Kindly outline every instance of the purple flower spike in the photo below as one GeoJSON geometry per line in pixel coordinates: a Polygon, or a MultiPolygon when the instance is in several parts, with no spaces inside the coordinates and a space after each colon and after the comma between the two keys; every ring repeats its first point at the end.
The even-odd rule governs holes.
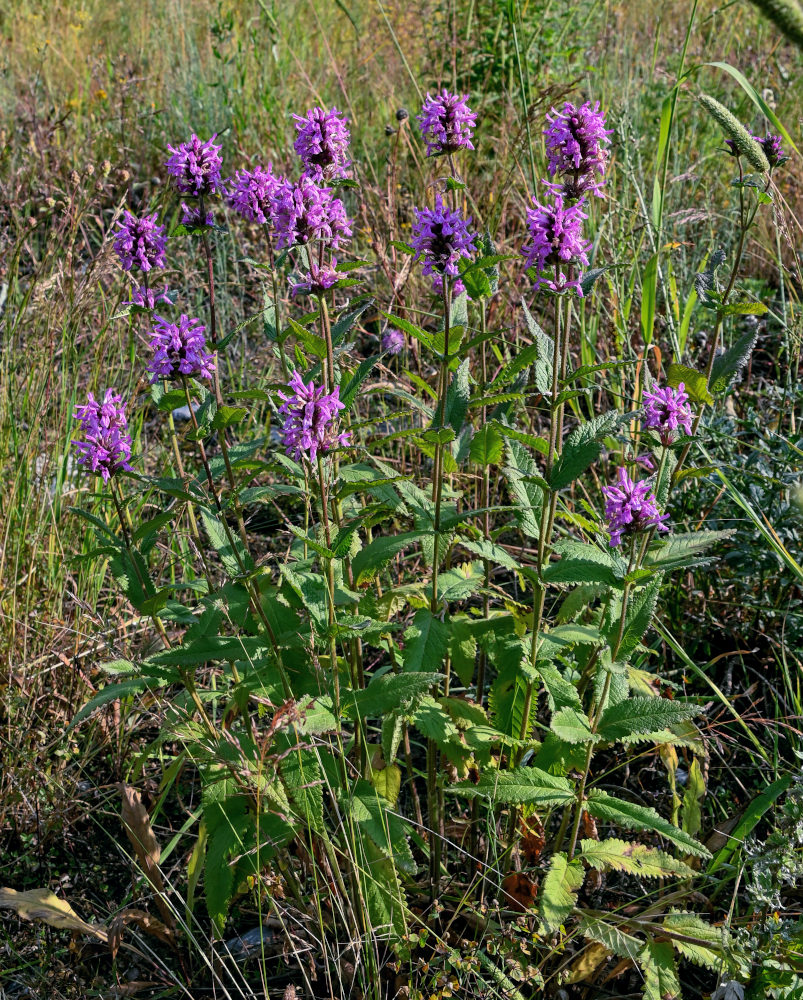
{"type": "Polygon", "coordinates": [[[564,205],[563,197],[559,194],[554,196],[554,205],[543,205],[533,198],[535,207],[527,211],[527,222],[531,243],[522,248],[527,268],[534,268],[537,273],[534,289],[545,286],[556,292],[560,292],[569,287],[576,287],[578,295],[582,296],[581,273],[570,282],[562,272],[556,279],[552,273],[555,265],[568,264],[581,264],[588,267],[588,253],[592,244],[582,237],[582,222],[588,217],[582,210],[583,202],[571,205],[564,205]]]}
{"type": "Polygon", "coordinates": [[[405,345],[405,339],[403,333],[396,329],[388,329],[384,334],[381,341],[382,350],[393,356],[400,354],[405,345]]]}
{"type": "Polygon", "coordinates": [[[173,301],[169,296],[169,286],[165,284],[164,291],[158,291],[142,286],[133,288],[131,300],[123,303],[123,305],[140,307],[146,309],[153,310],[159,302],[168,305],[174,305],[173,301]]]}
{"type": "Polygon", "coordinates": [[[608,158],[611,131],[605,128],[605,118],[598,101],[594,106],[587,102],[578,107],[570,102],[565,102],[561,111],[554,109],[547,117],[548,126],[544,131],[546,148],[549,156],[548,172],[551,177],[560,176],[566,178],[562,184],[553,186],[565,197],[575,199],[588,191],[602,197],[603,179],[608,158]]]}
{"type": "Polygon", "coordinates": [[[670,386],[645,391],[643,397],[644,408],[643,427],[657,430],[664,446],[668,446],[674,439],[680,427],[689,435],[692,433],[692,422],[693,416],[684,383],[680,383],[676,389],[670,386]]]}
{"type": "Polygon", "coordinates": [[[761,146],[771,167],[774,167],[783,162],[786,158],[782,145],[782,141],[781,137],[768,133],[765,137],[753,136],[754,140],[761,146]]]}
{"type": "Polygon", "coordinates": [[[278,248],[283,248],[307,244],[315,240],[327,242],[332,250],[338,250],[352,236],[351,221],[347,218],[342,201],[334,196],[331,189],[317,187],[308,177],[302,177],[295,186],[287,182],[283,183],[273,203],[278,248]]]}
{"type": "Polygon", "coordinates": [[[228,180],[228,205],[249,222],[263,224],[273,224],[273,201],[279,193],[283,179],[273,173],[270,162],[266,168],[256,166],[253,171],[241,170],[228,180]]]}
{"type": "Polygon", "coordinates": [[[346,176],[350,162],[348,158],[348,150],[350,135],[346,118],[339,113],[334,106],[329,112],[317,107],[308,111],[306,117],[292,115],[296,122],[297,137],[294,144],[294,148],[304,164],[304,175],[315,181],[320,182],[346,176]]]}
{"type": "Polygon", "coordinates": [[[176,379],[181,375],[209,379],[213,376],[215,356],[205,350],[204,327],[199,319],[182,314],[177,324],[158,316],[154,317],[156,325],[151,333],[150,347],[154,350],[154,356],[147,369],[152,375],[150,380],[152,384],[164,379],[169,381],[176,379]]]}
{"type": "Polygon", "coordinates": [[[655,495],[650,490],[649,481],[633,482],[624,467],[618,469],[618,485],[602,487],[602,491],[606,501],[605,514],[610,534],[610,546],[615,547],[621,544],[624,535],[636,533],[652,528],[668,532],[668,526],[664,523],[670,515],[660,513],[655,495]]]}
{"type": "MultiPolygon", "coordinates": [[[[455,298],[464,293],[466,289],[464,284],[460,278],[453,278],[451,289],[452,297],[455,298]]],[[[436,273],[433,276],[433,292],[439,296],[443,296],[443,275],[436,273]]]]}
{"type": "Polygon", "coordinates": [[[294,285],[291,290],[292,298],[303,294],[320,295],[335,285],[341,276],[336,270],[337,260],[332,257],[331,264],[318,267],[315,262],[311,262],[310,272],[305,276],[302,281],[294,285]]]}
{"type": "Polygon", "coordinates": [[[205,218],[202,222],[200,206],[189,205],[182,200],[181,205],[182,212],[181,225],[190,228],[195,228],[202,225],[209,226],[214,226],[214,216],[212,211],[208,210],[205,214],[205,218]]]}
{"type": "Polygon", "coordinates": [[[437,195],[434,208],[415,209],[416,220],[413,226],[411,245],[416,251],[414,261],[424,259],[423,275],[434,275],[434,287],[442,289],[443,277],[457,278],[459,274],[458,265],[461,258],[468,258],[476,249],[475,240],[477,235],[469,231],[472,218],[464,219],[458,211],[451,211],[444,203],[441,197],[437,195]]]}
{"type": "Polygon", "coordinates": [[[222,159],[219,154],[221,146],[214,144],[215,135],[205,142],[201,141],[196,134],[192,134],[190,140],[175,147],[168,145],[168,150],[173,154],[166,164],[167,170],[175,179],[177,189],[182,193],[198,197],[211,195],[223,190],[223,182],[221,176],[222,159]]]}
{"type": "Polygon", "coordinates": [[[90,469],[93,473],[101,476],[106,483],[117,472],[131,469],[129,462],[131,455],[131,438],[127,431],[127,422],[124,404],[121,397],[108,388],[101,402],[95,399],[92,393],[88,393],[86,404],[76,407],[73,417],[80,423],[85,440],[73,440],[78,463],[90,469]]]}
{"type": "Polygon", "coordinates": [[[114,249],[118,256],[123,270],[128,271],[136,266],[144,272],[148,272],[153,268],[163,268],[166,262],[165,253],[167,242],[165,227],[156,222],[157,213],[139,218],[129,211],[125,210],[123,219],[118,222],[118,229],[115,235],[114,249]]]}
{"type": "Polygon", "coordinates": [[[421,112],[418,116],[419,127],[423,139],[427,145],[427,157],[453,153],[463,148],[474,150],[472,139],[477,115],[467,105],[468,95],[461,96],[449,93],[446,89],[432,97],[428,92],[421,112]]]}
{"type": "Polygon", "coordinates": [[[294,371],[288,387],[292,392],[288,395],[280,391],[278,395],[283,402],[278,411],[286,419],[280,433],[287,454],[299,461],[305,456],[312,462],[316,461],[319,453],[325,454],[338,445],[345,446],[350,444],[350,432],[337,433],[338,412],[345,408],[339,397],[339,385],[327,395],[323,387],[316,388],[313,381],[305,385],[298,371],[294,371]]]}

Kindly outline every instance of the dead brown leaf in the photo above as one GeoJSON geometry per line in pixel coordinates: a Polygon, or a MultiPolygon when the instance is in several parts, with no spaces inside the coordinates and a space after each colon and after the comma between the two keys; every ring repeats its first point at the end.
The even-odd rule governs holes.
{"type": "Polygon", "coordinates": [[[121,815],[123,824],[143,872],[156,893],[156,903],[167,925],[173,928],[175,924],[174,917],[164,898],[164,883],[159,866],[161,851],[139,791],[131,786],[122,783],[122,804],[121,815]]]}

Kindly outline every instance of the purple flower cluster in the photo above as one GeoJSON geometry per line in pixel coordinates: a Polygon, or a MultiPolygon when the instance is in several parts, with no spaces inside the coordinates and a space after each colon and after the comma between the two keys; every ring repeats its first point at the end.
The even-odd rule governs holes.
{"type": "Polygon", "coordinates": [[[277,245],[280,249],[297,245],[304,245],[316,240],[327,242],[332,250],[338,250],[352,235],[351,220],[347,218],[342,201],[334,196],[331,188],[319,188],[307,177],[302,176],[297,184],[283,183],[273,203],[275,224],[277,235],[277,245]]]}
{"type": "Polygon", "coordinates": [[[118,223],[118,229],[115,235],[114,247],[124,271],[129,271],[135,266],[147,273],[150,269],[164,267],[166,261],[165,254],[167,243],[165,227],[156,222],[157,212],[147,216],[138,217],[126,209],[123,218],[118,223]]]}
{"type": "Polygon", "coordinates": [[[474,150],[472,139],[477,115],[467,105],[468,95],[458,95],[450,93],[446,89],[432,97],[428,92],[421,112],[418,116],[419,127],[423,140],[427,143],[427,157],[453,153],[463,148],[474,150]]]}
{"type": "Polygon", "coordinates": [[[692,434],[692,422],[693,416],[684,383],[680,383],[676,389],[670,386],[645,391],[643,396],[644,410],[642,427],[657,430],[664,446],[668,446],[681,428],[688,434],[692,434]]]}
{"type": "Polygon", "coordinates": [[[284,180],[273,172],[270,162],[266,168],[257,166],[252,170],[238,170],[234,177],[228,180],[228,192],[227,201],[231,208],[248,221],[264,225],[273,223],[273,201],[278,196],[284,180]]]}
{"type": "Polygon", "coordinates": [[[152,310],[155,308],[157,303],[162,303],[168,305],[173,305],[173,301],[169,296],[169,286],[166,284],[163,291],[158,291],[143,286],[135,287],[132,292],[132,299],[122,304],[152,310]]]}
{"type": "Polygon", "coordinates": [[[278,411],[286,419],[280,433],[287,453],[299,461],[306,455],[312,463],[316,461],[319,453],[325,454],[338,445],[345,446],[350,443],[350,432],[337,433],[338,412],[345,408],[339,397],[339,385],[328,395],[322,387],[316,388],[313,381],[305,385],[298,371],[294,371],[288,387],[292,394],[277,393],[283,402],[278,411]]]}
{"type": "Polygon", "coordinates": [[[302,294],[320,295],[335,285],[341,276],[336,270],[337,264],[337,259],[333,257],[330,264],[323,263],[320,267],[312,260],[309,273],[299,282],[292,287],[291,292],[292,298],[302,294]]]}
{"type": "Polygon", "coordinates": [[[655,495],[651,492],[649,481],[634,482],[623,466],[618,469],[617,485],[603,487],[602,491],[606,500],[605,513],[610,534],[610,546],[615,547],[620,545],[625,534],[631,534],[653,528],[663,531],[669,530],[665,522],[670,515],[660,513],[655,495]]]}
{"type": "Polygon", "coordinates": [[[405,339],[403,333],[396,329],[391,328],[386,330],[381,341],[382,350],[391,355],[399,355],[405,346],[405,339]]]}
{"type": "Polygon", "coordinates": [[[151,334],[150,346],[154,352],[154,356],[148,367],[151,376],[150,383],[157,383],[160,379],[173,380],[182,375],[210,379],[214,371],[214,354],[207,353],[204,335],[205,328],[199,319],[182,315],[177,323],[172,323],[158,315],[154,317],[156,325],[151,334]]]}
{"type": "Polygon", "coordinates": [[[77,461],[107,482],[111,476],[120,471],[130,469],[131,438],[127,431],[125,408],[122,398],[107,388],[102,401],[96,400],[91,392],[87,395],[87,403],[76,408],[73,416],[80,424],[85,440],[72,440],[78,456],[77,461]]]}
{"type": "Polygon", "coordinates": [[[350,162],[348,158],[348,150],[350,135],[346,119],[334,107],[329,111],[316,107],[307,112],[306,118],[295,114],[297,137],[293,146],[304,165],[304,175],[315,181],[320,182],[346,176],[350,162]]]}
{"type": "Polygon", "coordinates": [[[435,288],[442,287],[443,277],[457,278],[459,274],[458,265],[461,258],[468,258],[476,249],[475,240],[477,235],[469,231],[472,218],[464,219],[459,212],[450,210],[441,197],[437,195],[434,208],[415,209],[416,220],[413,226],[411,245],[415,251],[415,261],[424,260],[423,275],[434,275],[435,288]]]}
{"type": "Polygon", "coordinates": [[[785,159],[785,153],[782,146],[782,141],[781,137],[768,133],[765,137],[753,136],[754,140],[761,146],[771,167],[775,167],[785,159]]]}
{"type": "Polygon", "coordinates": [[[547,126],[544,132],[546,149],[549,157],[548,170],[550,177],[560,176],[564,178],[563,184],[554,185],[554,189],[566,198],[575,199],[590,191],[601,197],[606,164],[608,159],[611,130],[607,130],[604,114],[600,112],[600,104],[587,102],[578,107],[567,100],[560,111],[553,108],[547,119],[547,126]]]}
{"type": "Polygon", "coordinates": [[[206,196],[222,191],[224,187],[221,175],[222,160],[219,154],[221,146],[214,143],[216,134],[204,143],[193,133],[190,140],[175,147],[168,145],[168,150],[173,154],[166,163],[167,170],[175,179],[176,187],[181,193],[198,197],[206,196]]]}
{"type": "Polygon", "coordinates": [[[561,271],[555,277],[553,272],[556,265],[580,264],[587,266],[589,262],[588,255],[591,243],[583,238],[582,223],[588,217],[582,210],[583,202],[565,205],[562,195],[556,193],[553,204],[543,205],[534,199],[535,208],[527,211],[527,224],[531,242],[522,248],[527,269],[533,268],[537,274],[534,289],[546,286],[556,293],[573,286],[582,297],[582,289],[579,274],[570,281],[561,271]]]}

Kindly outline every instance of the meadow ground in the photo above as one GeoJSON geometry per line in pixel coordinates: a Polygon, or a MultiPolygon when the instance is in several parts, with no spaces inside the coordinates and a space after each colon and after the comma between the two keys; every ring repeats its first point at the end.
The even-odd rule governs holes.
{"type": "MultiPolygon", "coordinates": [[[[800,246],[803,208],[801,51],[748,0],[654,3],[605,0],[302,0],[24,3],[0,3],[0,721],[0,887],[54,892],[102,934],[64,918],[39,919],[0,896],[0,998],[313,996],[688,997],[801,996],[803,932],[798,923],[803,841],[798,791],[803,633],[800,246]],[[231,336],[217,366],[229,402],[251,407],[237,431],[266,465],[243,466],[246,511],[249,557],[272,570],[297,560],[310,580],[280,602],[300,612],[308,655],[321,675],[339,662],[345,691],[386,670],[446,672],[405,708],[378,702],[343,719],[342,773],[313,765],[330,798],[270,862],[240,865],[263,848],[224,849],[214,862],[235,883],[216,890],[200,872],[212,816],[206,776],[225,761],[230,732],[258,732],[270,723],[283,740],[272,682],[238,677],[235,655],[199,662],[200,702],[184,672],[133,687],[74,726],[78,711],[128,667],[165,652],[149,613],[155,608],[175,644],[189,621],[171,604],[138,606],[120,585],[118,555],[93,539],[78,507],[118,529],[102,487],[75,463],[75,406],[110,385],[127,400],[137,473],[157,479],[177,455],[144,373],[148,325],[125,307],[132,286],[112,247],[122,209],[156,212],[174,236],[162,275],[189,315],[208,315],[206,235],[180,235],[180,201],[165,171],[168,144],[218,134],[226,176],[267,160],[288,177],[298,174],[293,115],[337,105],[350,119],[353,187],[339,189],[354,224],[346,259],[363,261],[358,286],[336,288],[334,308],[362,306],[336,357],[343,395],[355,372],[360,393],[350,417],[357,464],[381,455],[385,494],[363,497],[359,469],[329,511],[359,521],[360,541],[315,530],[315,465],[288,467],[276,446],[277,394],[287,363],[323,380],[332,355],[321,316],[289,291],[285,261],[275,310],[262,230],[219,205],[211,246],[218,331],[231,336]],[[703,369],[716,332],[726,350],[748,340],[752,349],[713,395],[668,508],[676,532],[722,532],[689,563],[625,562],[609,606],[599,589],[608,577],[533,577],[539,534],[526,528],[550,504],[561,542],[591,545],[602,495],[636,414],[646,366],[660,381],[672,362],[703,369]],[[531,294],[521,258],[532,191],[543,191],[545,114],[565,100],[601,102],[611,133],[604,199],[588,199],[595,283],[571,308],[531,294]],[[449,193],[493,244],[493,282],[457,317],[463,343],[437,367],[441,304],[403,248],[435,190],[449,193]],[[631,701],[694,705],[696,727],[679,715],[628,731],[624,746],[597,733],[618,682],[594,678],[605,654],[555,652],[553,667],[524,657],[507,678],[510,643],[538,633],[538,593],[554,627],[594,629],[618,653],[649,574],[666,569],[624,670],[631,701]],[[562,497],[543,466],[556,410],[528,389],[539,342],[519,305],[523,295],[548,334],[573,319],[560,378],[587,366],[560,398],[560,431],[610,409],[622,417],[562,497]],[[629,836],[638,820],[583,811],[590,786],[668,815],[683,837],[648,824],[644,844],[675,851],[653,882],[630,862],[590,862],[583,887],[571,884],[574,844],[629,836]],[[427,155],[414,121],[426,94],[445,87],[466,95],[478,117],[473,150],[450,189],[427,155]],[[785,131],[786,160],[767,181],[738,185],[719,123],[699,104],[699,94],[711,94],[754,133],[785,131]],[[458,801],[449,789],[533,761],[562,785],[548,797],[458,801]],[[431,479],[454,515],[439,588],[425,522],[431,479]],[[413,554],[398,547],[355,578],[359,547],[406,532],[413,554]],[[408,323],[403,356],[379,352],[389,313],[408,323]],[[213,947],[261,926],[250,963],[213,947]],[[355,617],[388,625],[364,659],[355,617]],[[508,615],[487,644],[458,625],[508,615]],[[737,302],[704,301],[726,285],[738,245],[737,302]],[[345,824],[339,812],[347,782],[366,813],[345,824]],[[398,812],[373,813],[363,788],[380,790],[398,812]],[[459,536],[460,511],[480,509],[476,535],[459,536]],[[349,942],[342,932],[359,910],[360,898],[370,920],[349,942]],[[562,711],[587,721],[587,737],[555,721],[562,711]],[[452,630],[441,646],[420,638],[427,624],[452,630]],[[588,923],[612,912],[622,921],[608,936],[588,923]],[[433,815],[444,847],[433,877],[433,815]],[[336,633],[328,611],[356,609],[336,633]],[[161,845],[155,876],[143,840],[161,845]],[[727,260],[718,280],[709,267],[719,247],[727,260]],[[547,759],[548,735],[567,744],[547,759]],[[605,362],[605,386],[588,379],[605,362]],[[210,734],[192,727],[209,712],[210,734]]],[[[201,548],[211,591],[231,568],[232,535],[217,545],[207,515],[202,544],[192,521],[135,539],[170,602],[201,548]]],[[[138,484],[126,497],[132,528],[187,499],[138,484]]],[[[226,407],[206,439],[212,454],[228,433],[226,407]]],[[[184,461],[200,469],[186,422],[178,427],[184,461]]],[[[289,796],[263,813],[286,820],[304,770],[289,796]]],[[[254,586],[241,565],[232,573],[255,609],[254,586]]],[[[315,755],[332,749],[316,731],[315,755]]],[[[438,511],[432,538],[446,538],[438,511]]],[[[293,696],[315,694],[306,678],[293,696]]],[[[253,612],[244,632],[260,637],[253,612]]]]}

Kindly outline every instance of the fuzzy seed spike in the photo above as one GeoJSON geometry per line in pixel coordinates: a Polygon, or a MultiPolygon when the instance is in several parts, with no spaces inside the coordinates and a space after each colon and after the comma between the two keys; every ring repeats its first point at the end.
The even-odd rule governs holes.
{"type": "Polygon", "coordinates": [[[739,152],[747,159],[754,168],[762,172],[768,172],[770,168],[769,163],[763,150],[755,140],[751,134],[735,117],[732,113],[715,99],[707,95],[700,95],[700,102],[709,113],[717,122],[728,137],[732,139],[739,152]]]}
{"type": "Polygon", "coordinates": [[[752,0],[755,6],[759,8],[770,21],[791,41],[803,50],[803,7],[795,0],[752,0]]]}

